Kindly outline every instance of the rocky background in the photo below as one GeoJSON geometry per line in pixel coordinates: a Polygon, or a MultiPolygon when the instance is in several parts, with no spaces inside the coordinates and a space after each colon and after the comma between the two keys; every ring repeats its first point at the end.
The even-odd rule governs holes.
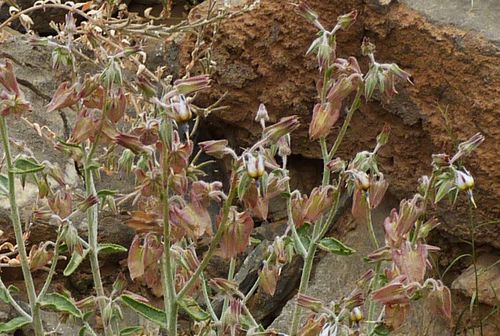
{"type": "MultiPolygon", "coordinates": [[[[484,134],[487,140],[465,163],[477,180],[474,193],[478,208],[474,216],[477,223],[485,223],[477,233],[480,275],[480,298],[484,314],[500,303],[493,289],[500,289],[500,228],[498,216],[500,212],[500,174],[498,152],[500,141],[500,39],[500,2],[493,0],[476,1],[471,12],[469,0],[424,0],[420,1],[360,0],[308,0],[309,4],[317,10],[326,26],[333,25],[337,16],[356,8],[359,12],[358,21],[349,31],[338,35],[339,57],[354,55],[361,60],[360,45],[365,35],[377,46],[376,58],[384,62],[395,62],[412,74],[415,86],[398,86],[399,95],[390,103],[372,102],[357,112],[338,155],[346,160],[358,151],[373,147],[374,139],[385,123],[392,128],[389,144],[380,152],[381,169],[390,181],[390,196],[375,216],[375,224],[381,224],[386,215],[404,198],[414,193],[419,176],[431,173],[431,153],[452,152],[456,143],[477,132],[484,134]]],[[[291,173],[299,178],[296,186],[305,191],[321,180],[320,146],[308,140],[307,131],[315,98],[316,59],[304,56],[316,32],[297,14],[287,0],[262,0],[259,9],[223,23],[214,44],[213,57],[217,64],[213,89],[201,99],[200,104],[213,102],[225,92],[228,109],[210,116],[203,126],[203,136],[207,138],[228,137],[235,146],[246,146],[258,137],[260,127],[252,120],[260,102],[266,104],[273,122],[286,115],[298,114],[303,125],[292,136],[291,173]]],[[[0,43],[0,58],[8,57],[15,63],[20,81],[36,109],[29,119],[64,132],[65,117],[71,121],[72,115],[44,114],[44,108],[55,90],[58,81],[50,67],[50,51],[28,45],[23,38],[15,37],[0,43]]],[[[319,256],[308,294],[332,300],[349,291],[353,282],[366,269],[360,255],[368,252],[365,229],[354,225],[347,211],[336,223],[335,233],[358,251],[360,256],[353,257],[319,256]]],[[[430,240],[444,250],[436,256],[437,271],[442,272],[458,255],[470,252],[467,207],[465,202],[459,202],[452,210],[434,209],[442,223],[430,240]]],[[[291,301],[298,282],[297,271],[302,265],[298,261],[285,270],[276,295],[272,299],[259,293],[249,304],[261,320],[279,329],[286,329],[291,315],[291,301]]],[[[453,289],[455,318],[468,305],[473,289],[473,275],[468,263],[464,260],[453,267],[444,280],[453,289]]],[[[180,71],[189,43],[187,39],[184,44],[154,41],[147,47],[151,66],[168,64],[171,69],[180,71]]],[[[451,333],[449,326],[422,306],[400,335],[446,335],[451,333]]],[[[102,224],[101,239],[128,245],[132,236],[119,218],[111,217],[102,224]]],[[[25,142],[43,156],[54,159],[54,154],[18,120],[11,125],[12,136],[25,142]]],[[[277,204],[273,206],[272,222],[262,224],[257,230],[264,244],[282,229],[283,209],[277,204]]],[[[7,202],[0,200],[0,227],[5,233],[2,239],[11,238],[7,202]]],[[[256,269],[249,261],[238,276],[243,286],[256,276],[256,269]]],[[[55,232],[49,227],[34,228],[33,242],[49,239],[55,232]]],[[[488,335],[500,335],[500,318],[497,314],[488,320],[486,331],[488,335]]],[[[472,335],[476,320],[467,314],[458,331],[472,335]]],[[[50,34],[45,14],[33,17],[41,34],[50,34]]],[[[85,291],[92,287],[79,274],[76,283],[63,284],[85,291]]],[[[206,7],[203,3],[190,11],[189,18],[193,19],[202,14],[206,7]]],[[[261,246],[250,252],[248,260],[258,264],[261,246]]],[[[24,204],[30,209],[30,188],[23,190],[24,204]]],[[[110,278],[119,260],[109,260],[110,278]]],[[[180,17],[187,3],[179,0],[177,9],[180,17]]],[[[20,279],[20,273],[5,275],[15,281],[20,279]]],[[[231,0],[234,5],[243,4],[245,0],[231,0]]],[[[336,134],[335,129],[329,140],[334,141],[336,134]]],[[[214,264],[213,272],[221,268],[214,264]]]]}

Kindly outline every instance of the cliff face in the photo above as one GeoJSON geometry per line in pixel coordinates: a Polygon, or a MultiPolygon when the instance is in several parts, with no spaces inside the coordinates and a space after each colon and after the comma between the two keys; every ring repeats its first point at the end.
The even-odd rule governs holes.
{"type": "MultiPolygon", "coordinates": [[[[418,177],[431,173],[431,153],[453,153],[455,144],[478,132],[484,133],[486,140],[473,156],[467,158],[465,164],[476,177],[475,195],[479,208],[476,214],[476,222],[493,221],[500,212],[500,173],[497,154],[500,137],[499,105],[500,99],[500,62],[498,44],[483,35],[448,25],[439,24],[404,4],[393,2],[387,5],[380,5],[381,1],[341,1],[309,0],[309,4],[318,11],[325,26],[333,26],[337,16],[353,9],[359,10],[358,20],[349,31],[338,34],[338,50],[340,58],[353,55],[362,60],[359,48],[364,35],[377,45],[376,59],[382,62],[395,62],[412,74],[415,86],[398,85],[399,94],[390,103],[370,102],[357,112],[339,153],[340,157],[347,159],[360,150],[372,148],[377,134],[386,122],[392,127],[390,143],[380,152],[382,169],[387,175],[391,182],[390,192],[399,199],[414,193],[418,177]]],[[[210,102],[226,92],[228,109],[213,115],[209,121],[212,128],[222,130],[238,144],[246,145],[256,138],[260,127],[252,120],[260,102],[265,103],[273,121],[294,113],[301,117],[302,127],[294,133],[292,142],[293,152],[305,158],[320,158],[320,146],[309,141],[307,131],[315,101],[316,59],[304,55],[316,33],[287,1],[263,0],[259,9],[222,24],[213,53],[217,66],[214,89],[204,99],[210,102]]],[[[469,237],[465,202],[459,202],[452,211],[437,210],[443,221],[440,230],[447,235],[465,239],[469,237]]],[[[500,226],[486,225],[479,231],[478,242],[500,247],[500,226]]],[[[333,141],[341,124],[340,120],[328,140],[333,141]]],[[[203,12],[203,5],[190,14],[194,18],[203,12]]],[[[366,62],[361,61],[362,66],[366,69],[366,62]]]]}

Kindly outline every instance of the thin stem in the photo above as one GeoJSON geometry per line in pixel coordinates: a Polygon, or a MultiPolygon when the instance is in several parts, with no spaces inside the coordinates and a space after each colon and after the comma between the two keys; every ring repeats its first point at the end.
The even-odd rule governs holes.
{"type": "Polygon", "coordinates": [[[213,308],[208,292],[205,276],[201,273],[200,278],[200,279],[202,283],[202,289],[203,295],[208,311],[210,314],[212,319],[215,323],[219,322],[219,319],[213,308]]]}
{"type": "MultiPolygon", "coordinates": [[[[233,256],[230,261],[229,269],[228,271],[227,280],[232,281],[234,277],[236,265],[236,260],[233,256]]],[[[222,313],[223,314],[226,310],[228,306],[229,302],[227,294],[224,298],[222,313]]]]}
{"type": "Polygon", "coordinates": [[[328,156],[331,160],[337,152],[339,147],[343,140],[347,131],[347,129],[350,124],[355,111],[358,109],[361,103],[361,96],[362,92],[359,88],[353,101],[341,128],[332,148],[328,156]]]}
{"type": "Polygon", "coordinates": [[[0,129],[4,152],[7,163],[8,173],[9,195],[9,202],[11,210],[11,218],[19,254],[23,276],[26,284],[26,288],[32,316],[34,332],[36,336],[43,336],[44,332],[42,323],[33,280],[30,270],[30,265],[27,256],[25,244],[23,236],[23,231],[16,199],[15,178],[9,140],[8,132],[5,117],[1,115],[0,120],[0,129]]]}
{"type": "Polygon", "coordinates": [[[27,312],[23,310],[11,295],[8,289],[5,285],[0,276],[0,288],[7,298],[10,303],[18,313],[27,319],[32,320],[32,318],[27,312]]]}
{"type": "Polygon", "coordinates": [[[168,334],[171,336],[175,336],[177,333],[177,304],[174,283],[174,275],[171,255],[171,251],[169,214],[170,210],[169,201],[169,187],[168,183],[169,171],[169,157],[167,145],[164,142],[162,155],[163,159],[163,169],[162,180],[165,187],[162,197],[163,205],[163,228],[164,250],[162,261],[163,287],[165,291],[164,296],[164,304],[168,319],[167,322],[168,334]]]}
{"type": "MultiPolygon", "coordinates": [[[[304,263],[299,287],[298,294],[303,294],[307,290],[310,277],[313,265],[314,257],[316,250],[316,241],[313,239],[310,243],[304,263]]],[[[296,303],[294,308],[291,327],[290,330],[290,335],[295,336],[297,333],[300,321],[300,318],[302,310],[300,306],[296,303]]],[[[316,229],[318,226],[313,227],[316,229]]]]}
{"type": "MultiPolygon", "coordinates": [[[[94,205],[87,210],[88,239],[89,251],[89,259],[94,282],[94,287],[96,292],[99,309],[102,317],[106,306],[106,297],[104,291],[100,270],[98,258],[98,244],[97,240],[98,230],[98,206],[94,205]]],[[[97,194],[96,193],[92,169],[86,164],[84,171],[86,192],[88,196],[97,194]]],[[[104,325],[104,332],[106,336],[111,336],[112,332],[108,325],[104,325]]],[[[87,163],[91,161],[89,156],[87,163]]]]}
{"type": "MultiPolygon", "coordinates": [[[[368,229],[370,233],[370,237],[375,249],[379,249],[379,244],[374,231],[373,226],[371,210],[369,210],[367,219],[368,229]]],[[[379,260],[376,265],[375,271],[375,275],[370,284],[370,292],[378,288],[378,280],[380,275],[381,267],[381,263],[379,260]]],[[[376,308],[374,300],[369,300],[368,312],[367,321],[372,321],[375,313],[375,308],[376,308]]],[[[368,335],[370,335],[375,325],[371,323],[368,327],[368,335]]],[[[366,201],[369,203],[367,198],[366,201]]]]}
{"type": "MultiPolygon", "coordinates": [[[[434,181],[434,173],[433,173],[430,178],[424,194],[423,205],[423,213],[425,214],[427,210],[427,204],[430,196],[430,192],[432,185],[434,181]]],[[[411,240],[412,244],[416,244],[421,226],[423,221],[420,217],[416,223],[416,225],[414,233],[411,240]]]]}
{"type": "Polygon", "coordinates": [[[479,299],[479,287],[478,280],[477,259],[475,243],[475,222],[473,214],[473,204],[469,197],[469,217],[470,235],[472,251],[472,257],[474,274],[475,286],[475,300],[480,326],[480,335],[483,336],[483,322],[479,315],[480,311],[479,310],[480,306],[479,299]]]}
{"type": "Polygon", "coordinates": [[[59,247],[61,240],[61,229],[59,229],[58,235],[55,244],[54,250],[54,254],[52,258],[50,270],[49,271],[43,287],[39,293],[37,299],[37,300],[41,300],[48,290],[56,270],[57,264],[59,257],[59,247]]]}
{"type": "Polygon", "coordinates": [[[182,289],[177,295],[177,300],[179,300],[193,287],[200,275],[205,269],[208,265],[210,260],[214,254],[225,230],[227,225],[229,214],[230,207],[235,198],[237,190],[236,184],[237,180],[236,176],[233,175],[230,189],[228,197],[224,204],[223,210],[223,214],[222,218],[221,223],[212,241],[209,248],[204,257],[202,261],[192,276],[186,284],[182,289]]]}

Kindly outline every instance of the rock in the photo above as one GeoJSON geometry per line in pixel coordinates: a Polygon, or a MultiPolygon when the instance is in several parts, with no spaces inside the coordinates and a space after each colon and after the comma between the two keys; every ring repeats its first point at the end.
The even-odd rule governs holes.
{"type": "MultiPolygon", "coordinates": [[[[498,293],[500,289],[500,255],[486,254],[480,256],[477,260],[476,265],[478,277],[478,282],[479,294],[478,296],[479,302],[494,306],[499,304],[498,293]]],[[[475,279],[474,265],[471,265],[453,281],[451,288],[458,291],[469,298],[474,295],[476,286],[475,279]]]]}
{"type": "MultiPolygon", "coordinates": [[[[431,174],[431,153],[454,152],[454,139],[450,138],[441,110],[447,110],[453,134],[461,141],[480,131],[487,139],[478,150],[463,162],[476,178],[475,198],[480,208],[475,212],[476,221],[483,222],[494,220],[500,211],[500,181],[499,160],[495,149],[500,140],[500,120],[498,116],[500,77],[495,75],[499,70],[498,45],[489,34],[483,35],[468,31],[474,28],[466,24],[456,28],[450,25],[458,20],[436,21],[434,17],[422,14],[404,4],[393,1],[381,11],[373,6],[373,1],[340,1],[310,0],[309,4],[319,13],[322,21],[328,28],[333,25],[337,16],[357,8],[359,12],[358,20],[349,30],[338,35],[339,57],[355,55],[362,61],[361,66],[366,69],[366,62],[360,54],[360,42],[365,35],[377,46],[376,59],[386,62],[395,62],[412,74],[415,85],[398,85],[399,94],[392,102],[385,104],[375,101],[365,105],[356,113],[338,154],[341,158],[349,159],[358,151],[373,148],[376,136],[386,122],[392,129],[389,142],[380,153],[380,167],[390,181],[390,192],[399,199],[412,195],[415,191],[418,177],[431,174]]],[[[212,114],[207,123],[211,129],[219,129],[238,146],[250,145],[259,137],[260,127],[253,119],[260,102],[265,103],[273,122],[284,116],[295,114],[301,117],[302,125],[292,136],[292,154],[312,158],[320,158],[320,146],[308,140],[307,131],[316,94],[314,85],[317,74],[315,58],[303,56],[315,36],[315,30],[287,4],[279,1],[263,0],[258,9],[222,23],[211,55],[217,66],[212,91],[199,99],[201,103],[211,103],[228,91],[225,103],[230,108],[212,114]]],[[[448,204],[435,210],[444,223],[437,229],[459,238],[468,239],[467,206],[462,196],[454,210],[447,210],[448,204]]],[[[500,247],[500,226],[481,226],[477,236],[478,243],[500,247]]],[[[327,141],[333,142],[342,122],[342,117],[327,141]]],[[[498,35],[498,22],[489,26],[498,35]]],[[[200,17],[201,7],[192,12],[200,17]]],[[[485,1],[495,8],[495,1],[485,1]]],[[[482,25],[479,17],[475,25],[482,25]]]]}
{"type": "MultiPolygon", "coordinates": [[[[313,272],[306,294],[320,299],[326,303],[337,300],[349,294],[356,286],[356,281],[371,267],[362,259],[374,250],[370,240],[366,238],[369,234],[368,227],[354,223],[350,214],[342,217],[335,226],[337,232],[333,236],[340,239],[347,245],[358,251],[352,256],[342,256],[331,254],[324,255],[317,263],[313,272]]],[[[414,303],[409,317],[405,326],[393,335],[450,335],[449,327],[446,322],[432,313],[426,302],[422,300],[414,303]]],[[[379,241],[383,241],[384,237],[382,226],[383,221],[392,208],[398,204],[394,198],[389,198],[373,212],[374,229],[379,241]]],[[[291,324],[291,319],[295,303],[295,296],[283,308],[280,314],[269,327],[280,331],[287,332],[291,324]]],[[[306,318],[310,312],[303,310],[302,319],[306,318]]]]}

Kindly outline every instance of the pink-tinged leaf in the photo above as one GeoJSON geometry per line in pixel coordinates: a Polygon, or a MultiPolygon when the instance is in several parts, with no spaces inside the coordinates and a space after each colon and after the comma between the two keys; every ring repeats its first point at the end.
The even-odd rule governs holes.
{"type": "Polygon", "coordinates": [[[268,207],[269,201],[267,197],[263,197],[260,193],[255,180],[252,180],[246,192],[243,197],[243,201],[245,205],[245,207],[251,211],[253,215],[263,220],[267,220],[268,211],[268,207]]]}
{"type": "Polygon", "coordinates": [[[401,250],[393,250],[393,259],[400,272],[406,276],[409,282],[419,282],[423,281],[426,271],[426,263],[428,254],[427,249],[425,245],[419,242],[416,248],[413,247],[411,242],[405,241],[401,246],[401,250]]]}
{"type": "Polygon", "coordinates": [[[144,250],[141,244],[141,239],[137,234],[133,240],[131,244],[129,249],[129,253],[127,261],[131,279],[133,280],[140,277],[144,274],[144,250]]]}
{"type": "Polygon", "coordinates": [[[303,213],[305,220],[314,223],[324,215],[326,211],[330,209],[333,203],[333,186],[328,186],[324,187],[317,187],[313,189],[309,197],[305,202],[304,206],[303,213]]]}
{"type": "Polygon", "coordinates": [[[12,62],[6,58],[5,63],[0,63],[0,83],[7,91],[16,95],[17,96],[21,96],[21,92],[16,78],[15,76],[12,62]]]}
{"type": "Polygon", "coordinates": [[[47,106],[47,112],[51,112],[55,110],[59,110],[73,105],[77,102],[79,98],[79,94],[77,92],[76,88],[76,84],[70,86],[70,82],[62,82],[54,94],[52,99],[47,106]]]}
{"type": "Polygon", "coordinates": [[[359,223],[366,223],[370,211],[368,201],[367,203],[366,195],[365,191],[358,188],[356,188],[353,193],[352,214],[353,218],[359,223]]]}
{"type": "Polygon", "coordinates": [[[229,259],[245,251],[249,244],[249,240],[254,226],[254,223],[250,215],[246,212],[238,213],[235,207],[232,207],[229,212],[228,221],[220,243],[221,252],[223,257],[229,259]]]}
{"type": "Polygon", "coordinates": [[[88,117],[82,117],[77,120],[70,136],[69,143],[80,144],[90,138],[94,136],[96,129],[94,121],[88,117]]]}
{"type": "Polygon", "coordinates": [[[260,288],[267,294],[271,296],[275,294],[277,284],[279,276],[279,272],[277,268],[275,266],[271,266],[267,263],[266,262],[261,272],[259,280],[260,284],[260,288]]]}
{"type": "Polygon", "coordinates": [[[397,330],[405,321],[410,309],[410,304],[391,304],[389,305],[385,305],[385,313],[384,324],[391,330],[397,330]]]}
{"type": "Polygon", "coordinates": [[[373,291],[371,295],[373,300],[385,305],[401,304],[405,304],[409,302],[409,298],[406,291],[403,281],[407,278],[404,276],[398,276],[385,286],[377,290],[373,291]]]}
{"type": "Polygon", "coordinates": [[[316,140],[320,138],[325,137],[330,133],[332,126],[338,121],[340,114],[341,103],[334,104],[329,102],[324,104],[316,104],[313,110],[313,114],[309,129],[309,136],[311,140],[316,140]]]}
{"type": "Polygon", "coordinates": [[[182,209],[177,206],[173,206],[171,209],[171,219],[173,223],[184,230],[187,235],[194,239],[198,239],[205,234],[212,235],[211,219],[207,209],[200,204],[192,203],[186,206],[182,209]]]}
{"type": "Polygon", "coordinates": [[[385,179],[382,173],[372,176],[370,183],[369,194],[369,201],[371,209],[377,208],[381,202],[388,188],[389,184],[385,179]]]}

